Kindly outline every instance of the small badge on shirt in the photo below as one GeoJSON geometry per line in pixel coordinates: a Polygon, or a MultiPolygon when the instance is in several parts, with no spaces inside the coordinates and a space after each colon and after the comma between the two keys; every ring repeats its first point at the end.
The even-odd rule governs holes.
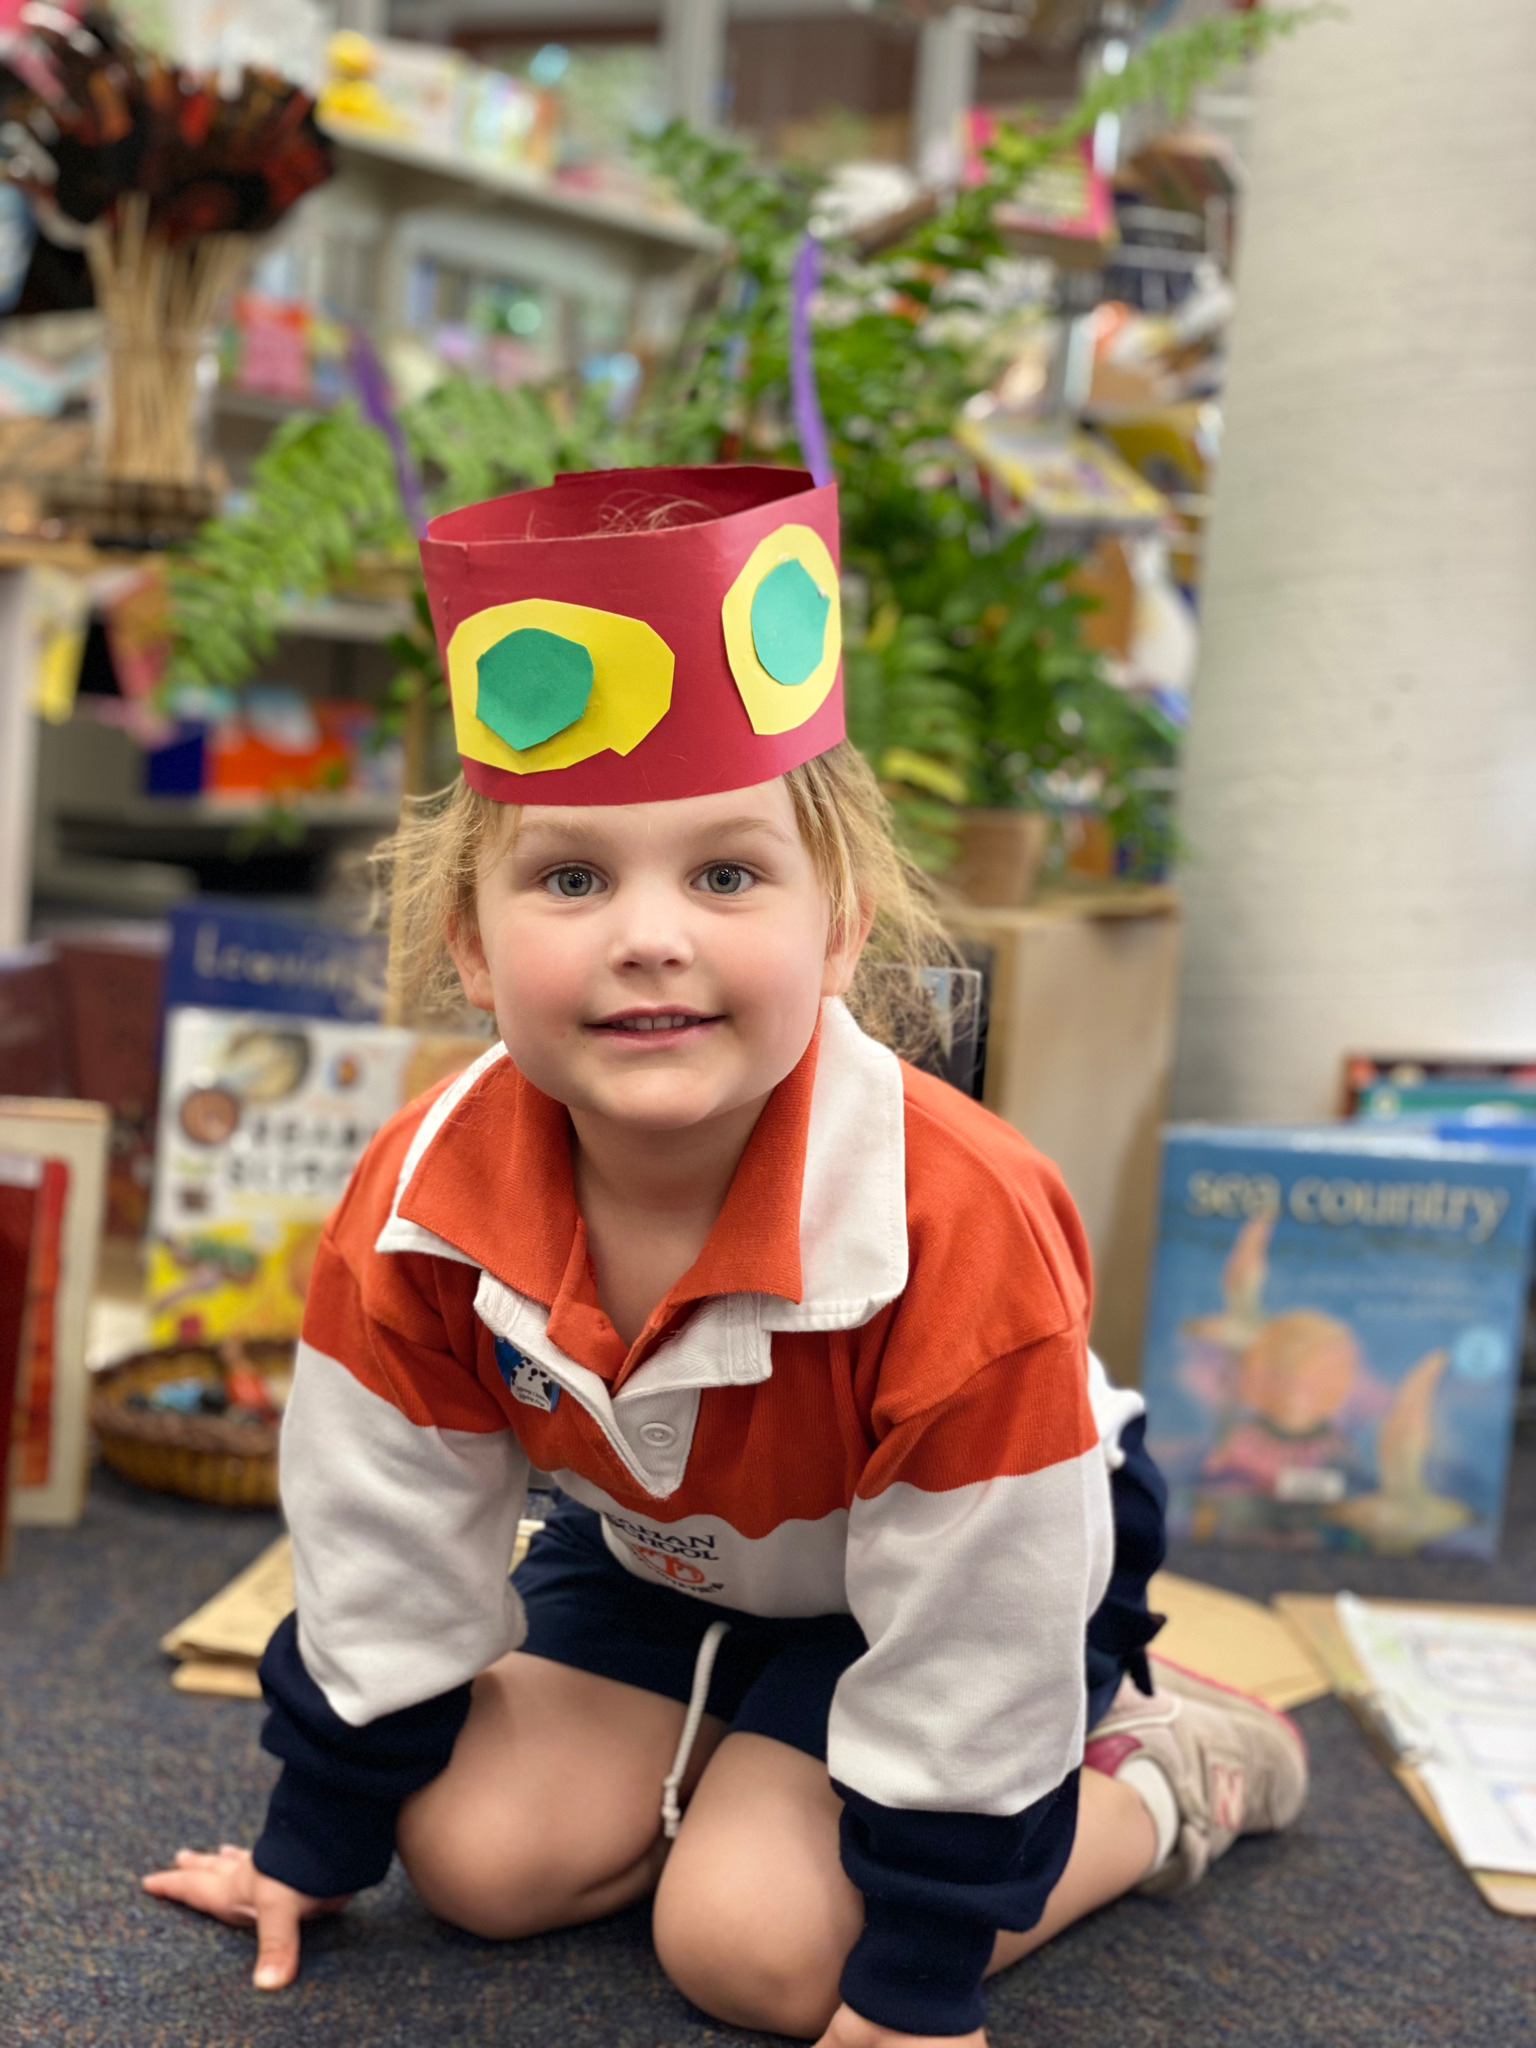
{"type": "Polygon", "coordinates": [[[549,1413],[554,1412],[560,1396],[561,1387],[545,1370],[528,1358],[504,1338],[497,1337],[493,1343],[498,1368],[514,1399],[521,1403],[549,1413]]]}

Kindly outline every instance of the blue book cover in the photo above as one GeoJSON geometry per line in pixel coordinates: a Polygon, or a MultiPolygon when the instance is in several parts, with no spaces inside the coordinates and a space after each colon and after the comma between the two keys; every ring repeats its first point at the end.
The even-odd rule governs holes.
{"type": "Polygon", "coordinates": [[[380,933],[358,933],[308,917],[214,898],[198,898],[173,907],[164,999],[166,1007],[234,1008],[351,1022],[375,1022],[382,1016],[388,939],[380,933]]]}
{"type": "Polygon", "coordinates": [[[1534,1161],[1501,1148],[1447,1141],[1419,1128],[1353,1125],[1308,1129],[1173,1127],[1165,1135],[1158,1245],[1142,1369],[1151,1447],[1170,1483],[1170,1527],[1177,1535],[1293,1547],[1490,1557],[1497,1549],[1530,1282],[1534,1161]]]}

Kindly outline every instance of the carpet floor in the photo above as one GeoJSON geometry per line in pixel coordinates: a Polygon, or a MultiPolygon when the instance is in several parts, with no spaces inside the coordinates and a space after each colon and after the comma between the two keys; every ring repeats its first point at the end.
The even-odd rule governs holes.
{"type": "MultiPolygon", "coordinates": [[[[258,1750],[259,1706],[175,1694],[156,1639],[252,1558],[275,1531],[273,1518],[206,1510],[134,1491],[98,1473],[83,1526],[71,1532],[17,1532],[9,1576],[0,1582],[0,2048],[421,2048],[435,2040],[462,2048],[751,2048],[768,2040],[706,2020],[674,1991],[653,1959],[643,1907],[581,1929],[501,1946],[460,1934],[426,1913],[400,1874],[306,1936],[304,1975],[287,1993],[258,1995],[249,1988],[250,1938],[146,1898],[135,1879],[179,1847],[253,1838],[275,1766],[258,1750]]],[[[1310,1808],[1289,1836],[1241,1843],[1198,1890],[1173,1903],[1128,1899],[1075,1928],[993,1985],[990,2028],[994,2048],[1463,2048],[1529,2048],[1536,2039],[1536,1925],[1494,1915],[1428,1830],[1334,1700],[1302,1710],[1315,1776],[1310,1808]]],[[[1493,1568],[1201,1550],[1171,1560],[1190,1574],[1260,1598],[1283,1588],[1536,1603],[1536,1436],[1517,1451],[1504,1555],[1493,1568]]]]}

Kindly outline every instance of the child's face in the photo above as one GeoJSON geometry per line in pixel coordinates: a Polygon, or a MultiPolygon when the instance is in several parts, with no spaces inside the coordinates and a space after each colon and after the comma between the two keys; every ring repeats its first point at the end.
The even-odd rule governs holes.
{"type": "Polygon", "coordinates": [[[619,806],[526,807],[514,839],[500,852],[477,890],[479,934],[459,936],[454,951],[470,1002],[493,1013],[512,1059],[529,1081],[573,1110],[656,1131],[683,1129],[763,1099],[795,1066],[812,1037],[823,995],[843,993],[850,981],[863,933],[829,947],[830,908],[798,829],[788,788],[780,779],[757,787],[679,800],[619,806]]]}

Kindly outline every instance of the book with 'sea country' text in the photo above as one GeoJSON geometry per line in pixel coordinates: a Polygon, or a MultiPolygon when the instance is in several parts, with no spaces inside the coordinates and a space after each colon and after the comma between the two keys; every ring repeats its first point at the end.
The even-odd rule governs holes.
{"type": "Polygon", "coordinates": [[[1158,1243],[1142,1368],[1151,1448],[1169,1482],[1171,1532],[1197,1539],[1251,1541],[1284,1547],[1491,1557],[1497,1549],[1531,1275],[1534,1163],[1503,1148],[1444,1140],[1414,1127],[1355,1124],[1313,1128],[1178,1126],[1165,1132],[1158,1243]]]}

